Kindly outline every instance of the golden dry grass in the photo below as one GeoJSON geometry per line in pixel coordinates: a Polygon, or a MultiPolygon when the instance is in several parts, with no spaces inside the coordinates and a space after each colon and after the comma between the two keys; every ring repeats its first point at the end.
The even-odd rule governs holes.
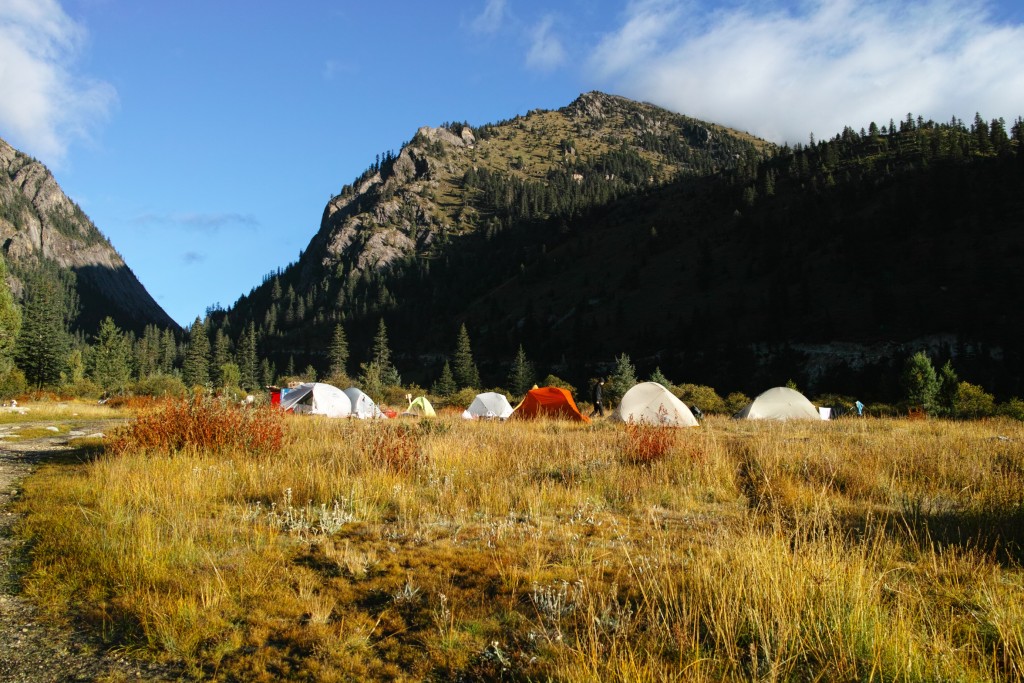
{"type": "Polygon", "coordinates": [[[104,455],[84,465],[49,467],[27,482],[21,533],[34,541],[26,589],[54,615],[82,618],[127,652],[182,661],[196,677],[230,680],[697,680],[1021,680],[1024,669],[1024,428],[1021,423],[861,420],[814,424],[741,423],[716,418],[678,434],[665,457],[641,466],[632,464],[625,429],[604,421],[590,426],[554,422],[464,423],[456,419],[379,423],[289,418],[286,444],[278,455],[184,451],[104,455]]]}

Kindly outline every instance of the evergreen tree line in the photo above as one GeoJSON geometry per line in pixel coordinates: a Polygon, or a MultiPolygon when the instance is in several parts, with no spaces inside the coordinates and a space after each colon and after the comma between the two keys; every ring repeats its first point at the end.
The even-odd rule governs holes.
{"type": "MultiPolygon", "coordinates": [[[[583,292],[569,333],[580,342],[526,332],[547,327],[543,311],[519,317],[516,331],[489,324],[477,340],[487,377],[496,382],[521,343],[549,363],[568,348],[581,362],[570,374],[579,377],[617,342],[646,351],[668,343],[694,348],[684,365],[700,364],[715,370],[730,366],[729,381],[756,375],[743,358],[744,331],[783,344],[771,334],[843,334],[842,321],[828,317],[835,300],[820,298],[833,272],[807,273],[807,251],[792,245],[821,242],[837,252],[865,256],[865,294],[846,298],[863,300],[865,311],[844,311],[848,318],[900,333],[939,313],[926,304],[910,316],[893,304],[901,289],[900,273],[883,258],[869,258],[879,239],[908,241],[942,216],[908,215],[909,207],[934,205],[936,214],[952,214],[948,202],[964,196],[1005,195],[1007,188],[1006,164],[1020,163],[1021,120],[1009,126],[999,120],[940,124],[911,117],[857,132],[848,127],[833,139],[784,147],[765,160],[751,148],[738,151],[736,169],[726,173],[727,181],[683,182],[650,191],[652,197],[684,196],[673,224],[651,219],[635,253],[622,253],[622,289],[680,233],[677,227],[736,212],[735,225],[725,237],[694,232],[684,255],[685,291],[711,291],[717,278],[766,280],[757,299],[731,301],[725,322],[709,306],[673,313],[671,324],[642,332],[647,340],[600,339],[611,324],[620,333],[629,329],[620,310],[592,310],[583,292]],[[714,267],[724,240],[749,244],[749,259],[714,267]],[[869,219],[868,232],[854,220],[861,206],[893,201],[879,210],[884,220],[869,219]],[[906,203],[892,198],[888,188],[910,188],[906,203]],[[746,331],[727,321],[743,320],[746,331]]],[[[301,280],[298,267],[278,272],[257,292],[242,298],[227,317],[210,320],[230,333],[251,321],[258,327],[262,350],[276,367],[324,367],[323,351],[337,325],[344,324],[365,361],[378,322],[385,316],[399,344],[397,358],[408,359],[410,377],[424,383],[443,370],[443,363],[425,365],[414,358],[445,347],[444,332],[432,321],[463,318],[472,296],[514,279],[542,281],[556,266],[548,254],[568,243],[574,256],[593,247],[581,231],[606,209],[616,183],[632,199],[644,194],[643,185],[659,170],[635,151],[615,149],[598,160],[577,159],[573,139],[559,142],[563,163],[553,168],[546,182],[524,180],[516,174],[477,169],[462,177],[478,217],[478,230],[425,258],[408,258],[383,269],[355,271],[345,262],[317,277],[301,280]]],[[[994,294],[975,308],[1009,307],[1013,293],[993,282],[994,294]]],[[[483,302],[500,314],[502,307],[487,296],[483,302]]],[[[871,375],[881,381],[891,368],[880,368],[871,375]]],[[[835,268],[823,257],[822,269],[835,268]]],[[[1016,389],[1004,385],[1002,396],[1016,389]]]]}

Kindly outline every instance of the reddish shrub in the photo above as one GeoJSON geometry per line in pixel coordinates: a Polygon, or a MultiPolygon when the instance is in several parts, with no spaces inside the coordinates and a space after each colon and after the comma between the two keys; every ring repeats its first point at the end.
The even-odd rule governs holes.
{"type": "Polygon", "coordinates": [[[375,431],[374,438],[371,448],[371,458],[376,465],[398,472],[406,472],[414,468],[421,459],[419,437],[419,433],[412,425],[381,423],[375,431]]]}
{"type": "Polygon", "coordinates": [[[677,437],[677,428],[667,427],[645,423],[628,422],[625,428],[625,442],[623,452],[624,459],[631,464],[647,466],[664,459],[675,446],[677,437]]]}
{"type": "Polygon", "coordinates": [[[238,407],[228,403],[214,400],[193,399],[171,401],[160,411],[140,416],[127,426],[117,431],[112,437],[109,448],[117,453],[133,450],[155,450],[173,452],[189,448],[213,451],[237,449],[252,453],[276,452],[282,447],[284,431],[281,413],[269,408],[238,407]]]}

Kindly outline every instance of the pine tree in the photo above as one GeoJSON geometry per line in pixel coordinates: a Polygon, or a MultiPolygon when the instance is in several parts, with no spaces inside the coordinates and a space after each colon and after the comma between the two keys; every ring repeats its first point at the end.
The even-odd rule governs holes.
{"type": "Polygon", "coordinates": [[[943,415],[951,415],[954,413],[960,381],[952,365],[951,361],[947,360],[937,375],[939,384],[936,403],[943,415]]]}
{"type": "Polygon", "coordinates": [[[67,306],[62,285],[54,275],[39,271],[26,278],[25,289],[25,299],[22,312],[22,323],[15,352],[15,363],[24,373],[28,382],[38,388],[58,383],[66,366],[71,343],[67,327],[67,306]]]}
{"type": "Polygon", "coordinates": [[[127,338],[110,317],[106,317],[101,323],[95,344],[90,355],[90,377],[107,392],[120,392],[124,390],[131,378],[130,357],[130,345],[127,338]]]}
{"type": "Polygon", "coordinates": [[[209,368],[209,359],[210,345],[203,321],[197,317],[189,331],[189,338],[182,369],[183,381],[188,387],[205,386],[210,383],[209,368]]]}
{"type": "Polygon", "coordinates": [[[911,405],[921,405],[927,413],[935,413],[936,405],[935,401],[939,386],[939,381],[929,356],[923,351],[919,351],[907,359],[901,378],[901,382],[906,392],[907,400],[911,405]]]}
{"type": "Polygon", "coordinates": [[[348,345],[346,335],[343,326],[338,324],[335,328],[328,354],[330,363],[329,372],[331,376],[347,374],[347,364],[349,353],[348,345]]]}
{"type": "Polygon", "coordinates": [[[625,393],[637,383],[636,376],[636,371],[628,355],[623,352],[616,360],[616,365],[613,373],[606,384],[605,390],[605,394],[608,398],[609,403],[613,401],[617,402],[625,393]]]}
{"type": "Polygon", "coordinates": [[[446,359],[440,376],[437,381],[433,384],[431,391],[435,394],[444,397],[450,396],[456,392],[458,388],[454,379],[449,362],[446,359]]]}
{"type": "Polygon", "coordinates": [[[214,386],[221,387],[228,386],[228,383],[222,374],[221,369],[227,364],[233,361],[230,348],[230,340],[224,332],[222,328],[218,328],[215,334],[211,361],[211,378],[214,386]]]}
{"type": "Polygon", "coordinates": [[[379,380],[383,386],[401,386],[401,379],[396,369],[391,362],[391,355],[385,322],[382,317],[379,322],[378,330],[373,342],[373,356],[371,364],[376,366],[376,375],[379,375],[379,380]]]}
{"type": "Polygon", "coordinates": [[[473,360],[470,339],[464,322],[460,327],[454,358],[454,377],[459,388],[480,388],[480,378],[478,370],[473,360]]]}
{"type": "Polygon", "coordinates": [[[259,361],[257,353],[257,337],[254,323],[250,322],[246,327],[239,341],[237,353],[237,362],[241,375],[241,387],[248,391],[254,391],[260,388],[259,375],[259,361]]]}
{"type": "Polygon", "coordinates": [[[5,259],[0,255],[0,375],[5,375],[13,367],[15,351],[21,328],[22,319],[20,309],[15,302],[7,282],[7,271],[5,259]]]}
{"type": "Polygon", "coordinates": [[[174,333],[169,328],[162,332],[160,341],[159,366],[160,371],[167,375],[173,373],[178,356],[177,342],[174,333]]]}
{"type": "Polygon", "coordinates": [[[661,373],[660,367],[656,367],[650,376],[649,381],[657,383],[670,390],[672,389],[672,383],[661,373]]]}
{"type": "Polygon", "coordinates": [[[532,365],[527,358],[522,344],[520,344],[515,358],[511,367],[508,381],[509,387],[513,394],[519,396],[523,396],[532,386],[534,382],[534,371],[532,365]]]}

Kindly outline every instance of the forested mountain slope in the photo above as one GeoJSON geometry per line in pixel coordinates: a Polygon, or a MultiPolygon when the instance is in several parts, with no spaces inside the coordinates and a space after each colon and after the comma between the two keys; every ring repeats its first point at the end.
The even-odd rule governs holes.
{"type": "Polygon", "coordinates": [[[23,281],[35,271],[42,269],[63,280],[70,289],[78,306],[72,328],[89,333],[95,332],[103,318],[110,316],[123,329],[140,332],[149,324],[177,330],[177,325],[153,299],[113,247],[77,205],[66,196],[46,167],[0,140],[0,245],[9,264],[15,291],[20,292],[23,281]]]}
{"type": "Polygon", "coordinates": [[[236,337],[250,324],[259,333],[262,353],[278,364],[325,366],[327,341],[336,324],[343,323],[353,343],[352,367],[368,357],[369,339],[384,318],[404,377],[425,383],[435,377],[461,322],[466,322],[486,381],[501,382],[519,343],[538,364],[574,379],[600,371],[618,353],[627,352],[647,371],[657,364],[671,377],[749,391],[788,379],[833,390],[892,393],[893,367],[918,345],[930,344],[939,355],[957,355],[959,369],[998,392],[1021,392],[1021,266],[1024,175],[1020,124],[906,121],[856,132],[849,128],[830,140],[781,149],[729,130],[616,97],[590,92],[564,109],[474,128],[461,124],[421,130],[397,155],[388,153],[327,205],[320,230],[298,262],[276,273],[227,311],[212,314],[211,324],[236,337]]]}

